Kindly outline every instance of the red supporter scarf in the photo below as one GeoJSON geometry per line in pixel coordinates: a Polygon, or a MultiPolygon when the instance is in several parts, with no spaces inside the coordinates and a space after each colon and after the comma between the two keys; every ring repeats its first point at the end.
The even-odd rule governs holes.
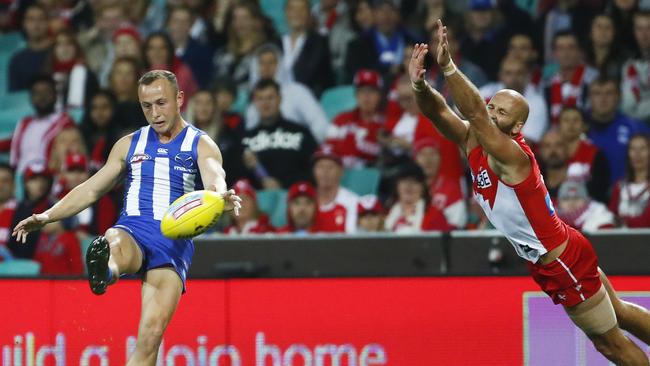
{"type": "MultiPolygon", "coordinates": [[[[626,71],[626,75],[629,80],[631,84],[632,92],[635,97],[637,103],[640,101],[641,97],[639,82],[639,77],[638,72],[634,63],[630,63],[626,71]]],[[[649,82],[650,84],[650,79],[649,82]]]]}
{"type": "Polygon", "coordinates": [[[550,95],[551,103],[551,119],[553,124],[557,123],[563,107],[576,107],[578,97],[581,91],[581,87],[585,70],[584,63],[574,70],[571,80],[568,98],[564,99],[562,95],[562,88],[563,84],[559,72],[554,76],[551,82],[550,95]]]}

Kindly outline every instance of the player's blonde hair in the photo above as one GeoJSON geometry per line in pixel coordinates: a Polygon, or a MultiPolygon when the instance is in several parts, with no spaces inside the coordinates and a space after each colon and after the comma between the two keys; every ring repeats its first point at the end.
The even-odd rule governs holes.
{"type": "Polygon", "coordinates": [[[163,79],[168,81],[172,86],[175,92],[178,93],[179,89],[177,79],[174,73],[166,70],[152,70],[147,72],[139,79],[138,83],[138,87],[142,85],[149,85],[156,80],[163,79]]]}

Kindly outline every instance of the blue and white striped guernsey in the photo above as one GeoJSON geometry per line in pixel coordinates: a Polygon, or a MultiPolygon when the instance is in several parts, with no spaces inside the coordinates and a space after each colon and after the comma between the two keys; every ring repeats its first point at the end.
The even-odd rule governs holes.
{"type": "Polygon", "coordinates": [[[138,216],[160,221],[170,204],[180,196],[191,191],[204,189],[198,168],[198,144],[199,138],[204,132],[188,124],[171,142],[161,143],[156,132],[149,126],[144,127],[135,132],[126,158],[127,166],[126,186],[124,204],[121,216],[138,216]]]}

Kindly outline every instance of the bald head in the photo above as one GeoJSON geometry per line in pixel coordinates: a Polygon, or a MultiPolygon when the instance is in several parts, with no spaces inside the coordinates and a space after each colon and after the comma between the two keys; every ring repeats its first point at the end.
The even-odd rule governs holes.
{"type": "Polygon", "coordinates": [[[518,92],[511,89],[502,89],[492,97],[488,104],[488,113],[492,122],[496,123],[500,130],[509,135],[515,135],[521,132],[521,129],[528,118],[529,110],[528,101],[518,92]]]}

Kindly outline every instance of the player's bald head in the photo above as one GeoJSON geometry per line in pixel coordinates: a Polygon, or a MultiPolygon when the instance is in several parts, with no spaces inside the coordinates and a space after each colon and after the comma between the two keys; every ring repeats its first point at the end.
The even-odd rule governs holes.
{"type": "Polygon", "coordinates": [[[510,111],[515,119],[525,124],[529,114],[529,106],[526,100],[523,95],[516,91],[511,89],[503,89],[495,94],[495,98],[498,96],[508,102],[510,111]]]}

